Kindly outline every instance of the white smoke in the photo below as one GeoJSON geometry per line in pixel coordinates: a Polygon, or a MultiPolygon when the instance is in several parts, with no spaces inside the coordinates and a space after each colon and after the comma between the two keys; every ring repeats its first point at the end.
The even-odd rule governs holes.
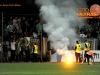
{"type": "Polygon", "coordinates": [[[46,21],[46,23],[43,27],[44,31],[46,31],[48,34],[48,38],[51,42],[52,40],[53,45],[52,45],[55,50],[60,49],[60,50],[64,50],[64,51],[68,50],[68,46],[70,43],[71,41],[71,44],[75,43],[75,42],[78,38],[76,34],[75,26],[76,28],[76,26],[80,26],[81,27],[83,25],[84,21],[83,19],[79,19],[77,16],[77,11],[76,13],[77,8],[79,8],[86,7],[86,3],[85,0],[36,0],[36,4],[40,6],[40,15],[42,15],[42,19],[46,21]]]}

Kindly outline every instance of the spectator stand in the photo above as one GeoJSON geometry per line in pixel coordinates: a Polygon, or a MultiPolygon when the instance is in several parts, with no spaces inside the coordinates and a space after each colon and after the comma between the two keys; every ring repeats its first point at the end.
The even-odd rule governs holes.
{"type": "MultiPolygon", "coordinates": [[[[42,57],[46,56],[45,54],[48,52],[46,46],[47,46],[46,43],[46,39],[48,39],[43,36],[45,36],[43,30],[40,31],[43,31],[39,34],[36,32],[38,32],[37,28],[38,29],[43,29],[39,27],[41,27],[39,24],[39,18],[38,14],[20,14],[6,13],[0,13],[2,15],[3,15],[1,20],[0,18],[0,23],[3,22],[2,26],[3,28],[2,33],[3,31],[3,42],[8,42],[9,44],[9,48],[10,46],[10,44],[12,40],[15,40],[16,42],[20,39],[25,37],[29,37],[30,39],[30,49],[31,51],[31,46],[35,43],[37,43],[39,47],[39,56],[41,59],[42,61],[42,57]],[[36,25],[38,24],[38,25],[36,30],[36,25]],[[44,43],[45,45],[45,46],[43,45],[44,43]]],[[[9,54],[8,56],[10,56],[9,54]]],[[[10,52],[9,53],[10,55],[10,52]]]]}
{"type": "MultiPolygon", "coordinates": [[[[0,36],[3,36],[3,40],[4,42],[8,42],[10,43],[13,39],[17,41],[19,39],[25,37],[30,37],[31,39],[31,44],[33,44],[33,42],[38,42],[40,52],[39,50],[39,52],[41,59],[47,55],[48,55],[47,37],[44,37],[48,35],[43,31],[43,28],[42,31],[39,35],[41,36],[39,38],[38,33],[39,32],[41,32],[36,29],[42,30],[41,29],[41,26],[39,22],[39,18],[38,14],[20,14],[4,13],[2,14],[1,12],[0,15],[2,15],[2,18],[0,20],[0,24],[2,24],[1,27],[2,29],[1,30],[2,34],[1,32],[2,35],[0,36]],[[39,24],[38,25],[38,26],[35,25],[39,24]],[[37,29],[36,28],[37,26],[37,29]]],[[[87,39],[91,43],[91,47],[93,48],[90,48],[94,50],[96,49],[100,50],[99,46],[100,42],[100,20],[98,19],[92,20],[94,19],[89,19],[87,23],[81,28],[75,29],[79,31],[76,32],[79,34],[79,38],[82,43],[87,39]]]]}

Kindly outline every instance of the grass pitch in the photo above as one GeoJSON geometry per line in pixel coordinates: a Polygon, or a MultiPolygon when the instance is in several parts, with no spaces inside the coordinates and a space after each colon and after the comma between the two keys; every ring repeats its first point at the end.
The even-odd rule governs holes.
{"type": "Polygon", "coordinates": [[[64,63],[0,63],[0,75],[100,75],[100,63],[96,63],[95,65],[91,65],[91,66],[86,64],[86,63],[82,65],[78,63],[73,63],[73,64],[69,66],[64,63]]]}

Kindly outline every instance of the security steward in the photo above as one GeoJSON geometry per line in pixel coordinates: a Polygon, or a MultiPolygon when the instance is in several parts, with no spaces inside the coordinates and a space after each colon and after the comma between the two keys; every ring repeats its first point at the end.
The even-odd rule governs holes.
{"type": "MultiPolygon", "coordinates": [[[[86,40],[85,41],[84,53],[84,57],[82,61],[83,64],[86,58],[87,58],[87,62],[90,62],[89,61],[89,59],[87,53],[90,49],[90,43],[86,40]]],[[[89,64],[89,63],[88,63],[88,64],[89,64]]]]}
{"type": "Polygon", "coordinates": [[[33,46],[32,50],[33,52],[33,61],[36,62],[38,61],[38,45],[35,43],[33,46]]]}
{"type": "Polygon", "coordinates": [[[76,61],[77,63],[80,59],[81,48],[81,44],[77,41],[76,40],[75,51],[76,61]]]}

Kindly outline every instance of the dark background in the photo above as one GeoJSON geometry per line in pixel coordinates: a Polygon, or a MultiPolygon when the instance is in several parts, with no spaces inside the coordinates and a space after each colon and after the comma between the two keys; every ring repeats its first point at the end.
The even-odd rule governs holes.
{"type": "MultiPolygon", "coordinates": [[[[28,13],[26,14],[38,14],[39,12],[38,8],[35,3],[35,0],[0,0],[0,4],[4,4],[2,3],[6,4],[7,2],[9,4],[16,3],[14,4],[18,3],[22,5],[19,7],[8,7],[0,6],[0,12],[1,12],[4,11],[2,12],[13,13],[18,13],[22,14],[20,13],[24,14],[28,13]]],[[[92,4],[99,4],[100,6],[100,0],[87,0],[87,4],[89,8],[92,4]]]]}
{"type": "Polygon", "coordinates": [[[21,6],[19,7],[15,6],[17,7],[10,7],[12,6],[7,7],[3,6],[0,6],[0,12],[2,12],[2,11],[6,13],[15,13],[20,14],[18,13],[23,14],[38,14],[39,11],[36,5],[35,4],[35,0],[1,0],[3,1],[0,0],[0,4],[21,4],[21,6]]]}
{"type": "MultiPolygon", "coordinates": [[[[1,16],[1,12],[7,13],[20,14],[33,14],[38,15],[39,13],[39,7],[37,7],[36,3],[35,5],[35,0],[0,0],[0,4],[21,4],[21,6],[17,7],[18,6],[14,7],[9,6],[9,7],[0,6],[0,14],[1,16]]],[[[89,8],[92,4],[99,4],[100,6],[100,0],[87,0],[87,4],[89,8]]],[[[0,37],[2,33],[2,23],[0,26],[0,37]]],[[[2,15],[1,18],[0,19],[2,19],[2,15]]]]}

